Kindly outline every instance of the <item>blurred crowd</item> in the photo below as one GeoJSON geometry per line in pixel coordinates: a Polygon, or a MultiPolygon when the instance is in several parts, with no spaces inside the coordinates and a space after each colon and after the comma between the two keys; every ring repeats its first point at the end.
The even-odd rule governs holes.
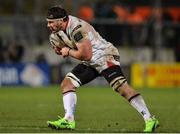
{"type": "Polygon", "coordinates": [[[7,41],[7,42],[4,46],[3,44],[1,38],[0,41],[0,63],[18,63],[22,62],[22,58],[24,54],[24,46],[21,44],[13,40],[11,41],[7,41]]]}
{"type": "Polygon", "coordinates": [[[147,22],[150,18],[155,16],[158,17],[159,20],[163,21],[176,23],[180,22],[180,8],[178,7],[155,7],[144,5],[146,6],[125,6],[119,3],[113,4],[115,3],[111,4],[108,2],[106,3],[102,1],[100,1],[93,5],[91,4],[84,4],[79,7],[78,12],[78,16],[83,19],[87,21],[91,22],[95,19],[100,18],[112,18],[117,19],[118,22],[123,23],[135,24],[139,24],[147,22]]]}
{"type": "MultiPolygon", "coordinates": [[[[46,27],[45,15],[49,7],[54,5],[61,4],[65,7],[70,14],[77,16],[91,23],[100,34],[115,45],[121,46],[132,47],[138,47],[147,46],[153,48],[154,51],[160,41],[160,47],[164,47],[173,49],[176,61],[180,61],[180,41],[179,37],[180,31],[180,6],[176,5],[171,6],[165,5],[167,6],[156,5],[153,3],[159,0],[152,0],[148,5],[146,2],[151,0],[143,1],[145,0],[138,0],[134,1],[128,0],[89,0],[85,1],[81,0],[74,1],[72,0],[68,0],[61,2],[58,0],[31,0],[27,1],[21,0],[8,0],[4,1],[0,0],[0,5],[0,63],[13,63],[22,62],[23,55],[27,54],[25,53],[26,47],[34,47],[35,45],[42,48],[45,41],[47,46],[49,32],[46,27]],[[137,3],[135,4],[130,4],[125,2],[130,1],[130,3],[137,3]],[[146,3],[147,4],[141,4],[139,1],[146,3]]],[[[36,58],[36,62],[40,63],[43,62],[47,62],[47,61],[43,53],[39,53],[36,58]]],[[[165,2],[161,0],[161,4],[165,2]]]]}
{"type": "Polygon", "coordinates": [[[15,1],[9,0],[4,1],[0,0],[0,15],[32,15],[36,16],[38,15],[42,16],[46,15],[46,12],[48,8],[54,5],[60,5],[62,4],[68,11],[74,15],[79,15],[77,16],[84,19],[87,21],[93,21],[94,19],[105,18],[113,18],[118,20],[118,22],[124,23],[124,22],[128,23],[137,24],[142,23],[148,21],[148,19],[155,15],[159,17],[159,18],[163,20],[175,22],[179,22],[180,20],[180,8],[178,4],[178,0],[170,1],[172,0],[145,0],[147,1],[141,0],[132,1],[130,0],[91,0],[93,1],[87,0],[88,1],[78,0],[74,2],[71,0],[62,1],[56,0],[44,0],[46,1],[40,0],[31,0],[27,1],[21,0],[13,0],[15,1]],[[171,7],[169,4],[167,3],[171,3],[171,7]],[[163,4],[166,3],[166,5],[163,4]]]}

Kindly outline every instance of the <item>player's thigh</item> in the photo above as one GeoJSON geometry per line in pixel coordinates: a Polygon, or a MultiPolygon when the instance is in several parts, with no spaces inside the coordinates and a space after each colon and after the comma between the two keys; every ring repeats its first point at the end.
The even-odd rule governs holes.
{"type": "Polygon", "coordinates": [[[66,78],[69,78],[73,84],[76,88],[80,86],[88,83],[93,80],[100,75],[99,74],[94,68],[93,68],[89,66],[82,64],[78,64],[71,72],[66,75],[66,78]]]}
{"type": "Polygon", "coordinates": [[[113,89],[114,90],[118,92],[120,87],[125,83],[127,82],[127,81],[122,71],[120,66],[118,65],[114,65],[116,66],[112,66],[102,71],[101,74],[109,83],[110,85],[113,89]]]}

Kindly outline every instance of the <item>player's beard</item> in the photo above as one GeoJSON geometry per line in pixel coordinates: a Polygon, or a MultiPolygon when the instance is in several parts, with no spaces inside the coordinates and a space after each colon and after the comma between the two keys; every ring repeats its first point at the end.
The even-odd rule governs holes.
{"type": "Polygon", "coordinates": [[[50,30],[54,33],[59,32],[57,31],[63,30],[63,28],[62,24],[60,24],[55,27],[51,27],[50,30]]]}

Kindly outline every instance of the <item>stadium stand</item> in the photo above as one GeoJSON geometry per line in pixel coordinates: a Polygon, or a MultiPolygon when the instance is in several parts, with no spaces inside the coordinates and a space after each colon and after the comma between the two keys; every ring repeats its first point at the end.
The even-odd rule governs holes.
{"type": "MultiPolygon", "coordinates": [[[[10,61],[7,55],[4,51],[8,50],[8,43],[10,40],[22,45],[22,48],[20,56],[18,60],[20,62],[46,62],[51,65],[58,65],[62,62],[62,58],[57,57],[50,49],[48,38],[49,34],[45,18],[47,9],[53,5],[61,4],[73,15],[77,16],[91,23],[100,34],[119,48],[122,57],[126,57],[121,60],[122,65],[130,65],[133,61],[144,62],[160,61],[165,62],[172,62],[179,61],[180,53],[179,47],[180,19],[180,2],[177,0],[164,0],[159,4],[157,0],[153,2],[149,0],[146,1],[142,0],[131,1],[133,0],[122,0],[118,1],[114,0],[86,0],[88,1],[80,0],[75,1],[71,0],[65,1],[54,0],[56,1],[46,0],[47,1],[39,0],[28,1],[20,0],[8,0],[4,1],[0,1],[0,63],[6,63],[10,61]],[[137,58],[131,55],[131,54],[138,54],[137,58]],[[161,53],[156,52],[157,49],[161,49],[161,53]],[[140,51],[143,53],[135,53],[140,51]]],[[[72,59],[72,65],[74,62],[72,59]]]]}

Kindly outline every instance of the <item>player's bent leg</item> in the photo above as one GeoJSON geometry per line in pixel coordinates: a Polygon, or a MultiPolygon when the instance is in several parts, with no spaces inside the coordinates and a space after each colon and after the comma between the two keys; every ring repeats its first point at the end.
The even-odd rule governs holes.
{"type": "Polygon", "coordinates": [[[71,79],[67,77],[64,77],[66,78],[62,81],[61,85],[61,89],[63,96],[63,102],[64,106],[65,114],[63,118],[59,117],[59,119],[55,121],[47,121],[48,126],[54,129],[75,129],[75,123],[74,116],[75,110],[77,99],[76,95],[75,90],[77,85],[74,85],[71,79]]]}
{"type": "Polygon", "coordinates": [[[153,117],[150,113],[144,101],[143,97],[128,84],[127,81],[122,72],[120,66],[115,66],[111,67],[106,69],[107,70],[102,71],[102,74],[110,84],[110,85],[113,89],[113,90],[117,92],[121,95],[126,99],[127,99],[132,106],[141,114],[145,122],[145,127],[144,132],[153,132],[158,125],[159,124],[158,120],[153,117]]]}
{"type": "Polygon", "coordinates": [[[159,126],[159,122],[155,117],[151,115],[144,101],[144,100],[141,95],[134,90],[131,86],[126,83],[125,83],[119,88],[118,92],[119,91],[121,95],[125,97],[136,110],[141,114],[144,119],[145,123],[145,127],[144,132],[151,132],[155,131],[155,129],[159,126]]]}
{"type": "Polygon", "coordinates": [[[72,84],[71,79],[70,79],[66,77],[65,78],[62,82],[60,86],[60,88],[62,92],[62,94],[65,94],[69,92],[75,92],[76,87],[72,84]]]}
{"type": "Polygon", "coordinates": [[[71,72],[67,74],[65,78],[62,82],[60,87],[63,95],[63,102],[65,111],[65,115],[64,118],[60,118],[56,121],[49,121],[47,122],[49,127],[57,129],[75,129],[75,124],[74,115],[76,104],[77,99],[75,91],[75,89],[91,81],[96,78],[99,74],[96,70],[89,66],[82,64],[78,64],[71,72]]]}

